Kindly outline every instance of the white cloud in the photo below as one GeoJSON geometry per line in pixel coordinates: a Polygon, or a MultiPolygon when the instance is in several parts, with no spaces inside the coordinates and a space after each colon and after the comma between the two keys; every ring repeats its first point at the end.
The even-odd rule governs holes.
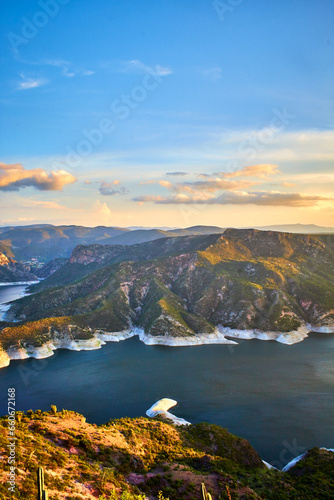
{"type": "Polygon", "coordinates": [[[93,206],[92,214],[96,222],[97,220],[99,224],[102,223],[108,224],[111,223],[112,217],[112,213],[110,209],[107,205],[106,202],[101,203],[98,199],[97,201],[93,206]]]}
{"type": "Polygon", "coordinates": [[[60,68],[62,73],[65,77],[71,78],[78,75],[85,76],[89,76],[95,73],[94,71],[83,69],[73,68],[73,64],[70,62],[65,60],[59,59],[46,59],[48,60],[44,60],[41,64],[43,64],[60,68]]]}
{"type": "Polygon", "coordinates": [[[131,72],[133,71],[140,72],[152,72],[159,76],[167,76],[171,74],[172,74],[172,70],[170,68],[161,66],[162,65],[156,65],[155,67],[151,67],[145,64],[139,60],[131,60],[129,61],[124,61],[122,64],[123,70],[131,72]]]}
{"type": "Polygon", "coordinates": [[[48,83],[48,80],[39,78],[30,78],[25,76],[24,74],[20,74],[22,81],[18,82],[17,90],[25,90],[39,87],[48,83]]]}
{"type": "Polygon", "coordinates": [[[172,74],[172,70],[170,68],[161,66],[160,65],[156,65],[154,69],[153,67],[153,71],[159,76],[166,76],[172,74]]]}
{"type": "Polygon", "coordinates": [[[110,196],[118,194],[125,195],[127,192],[126,188],[122,187],[118,187],[120,183],[119,179],[112,182],[108,182],[102,181],[102,182],[99,188],[100,193],[105,196],[110,196]]]}

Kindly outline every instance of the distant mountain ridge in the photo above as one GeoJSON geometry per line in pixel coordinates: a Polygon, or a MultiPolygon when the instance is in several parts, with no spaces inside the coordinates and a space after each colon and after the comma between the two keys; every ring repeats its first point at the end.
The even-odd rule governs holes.
{"type": "MultiPolygon", "coordinates": [[[[215,226],[194,226],[186,228],[167,230],[153,228],[147,229],[143,228],[132,230],[126,228],[99,226],[90,228],[81,226],[70,225],[55,226],[46,224],[27,226],[12,226],[0,228],[0,251],[8,257],[25,262],[35,257],[41,262],[47,262],[55,258],[69,258],[73,249],[79,244],[131,245],[155,240],[160,238],[195,235],[214,234],[223,234],[227,226],[223,228],[215,226]]],[[[270,230],[308,234],[334,233],[334,228],[296,224],[292,225],[271,226],[255,228],[261,230],[270,230]]]]}
{"type": "Polygon", "coordinates": [[[40,226],[29,226],[17,228],[13,227],[8,230],[1,228],[0,237],[0,245],[4,247],[3,251],[10,250],[17,260],[25,261],[34,258],[46,262],[57,257],[69,257],[74,247],[81,243],[86,244],[96,243],[107,239],[113,236],[117,236],[128,231],[127,229],[99,226],[91,228],[73,225],[67,226],[60,226],[42,225],[40,226]]]}
{"type": "Polygon", "coordinates": [[[313,234],[330,233],[334,233],[334,227],[319,226],[314,224],[284,224],[282,225],[256,226],[255,229],[276,231],[283,232],[288,232],[302,234],[313,234]]]}

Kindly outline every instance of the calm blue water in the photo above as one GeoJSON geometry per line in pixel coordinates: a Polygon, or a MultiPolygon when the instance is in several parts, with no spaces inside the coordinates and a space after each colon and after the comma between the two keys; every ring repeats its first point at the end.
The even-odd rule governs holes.
{"type": "Polygon", "coordinates": [[[6,303],[21,297],[25,295],[28,285],[2,285],[0,288],[0,321],[4,319],[7,309],[8,311],[8,306],[6,303]]]}
{"type": "Polygon", "coordinates": [[[118,343],[109,343],[99,350],[78,352],[58,350],[53,357],[42,360],[29,359],[20,361],[12,361],[9,367],[0,370],[0,415],[6,414],[6,397],[8,387],[15,387],[17,394],[17,410],[39,409],[48,410],[51,404],[83,413],[90,422],[102,423],[112,418],[127,416],[141,416],[156,400],[166,397],[179,401],[172,413],[194,423],[204,421],[219,424],[233,433],[249,440],[265,460],[282,467],[295,456],[314,446],[334,447],[334,370],[333,365],[334,335],[314,334],[300,343],[290,347],[276,342],[251,340],[241,342],[239,346],[211,345],[187,347],[146,346],[136,338],[118,343]]]}

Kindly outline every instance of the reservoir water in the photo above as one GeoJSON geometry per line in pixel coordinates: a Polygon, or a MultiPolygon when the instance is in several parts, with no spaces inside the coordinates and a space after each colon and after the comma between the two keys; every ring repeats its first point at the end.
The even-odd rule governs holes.
{"type": "Polygon", "coordinates": [[[109,343],[99,350],[75,352],[66,350],[57,350],[53,357],[42,360],[30,359],[11,362],[10,366],[0,370],[0,415],[7,414],[7,387],[16,387],[17,410],[39,409],[48,410],[53,403],[60,409],[67,408],[84,414],[89,422],[102,423],[112,418],[143,416],[148,408],[157,400],[165,397],[177,400],[178,404],[171,412],[193,423],[204,421],[220,425],[237,435],[248,439],[266,461],[280,467],[313,446],[334,448],[334,369],[333,365],[334,335],[322,334],[312,334],[302,342],[289,346],[272,341],[249,340],[240,342],[238,346],[224,345],[208,345],[189,347],[145,346],[137,337],[118,343],[109,343]]]}
{"type": "Polygon", "coordinates": [[[28,286],[27,284],[25,285],[0,284],[0,321],[4,319],[6,313],[9,307],[6,303],[24,296],[26,293],[28,286]]]}

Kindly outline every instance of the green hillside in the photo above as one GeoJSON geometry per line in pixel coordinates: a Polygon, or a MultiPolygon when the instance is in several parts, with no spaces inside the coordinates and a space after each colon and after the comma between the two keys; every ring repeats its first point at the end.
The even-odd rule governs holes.
{"type": "MultiPolygon", "coordinates": [[[[189,337],[212,332],[220,325],[238,330],[251,329],[266,331],[290,332],[305,324],[310,324],[316,327],[333,327],[334,291],[334,263],[332,249],[334,236],[310,236],[248,230],[230,230],[222,235],[197,236],[162,239],[129,247],[94,245],[75,249],[68,263],[34,289],[38,292],[14,302],[8,319],[31,322],[49,318],[70,317],[72,324],[84,329],[93,336],[95,330],[117,332],[137,326],[143,328],[146,334],[154,336],[189,337]]],[[[17,326],[9,327],[15,337],[17,326]]]]}
{"type": "MultiPolygon", "coordinates": [[[[214,500],[298,500],[330,499],[334,488],[333,471],[333,453],[325,450],[313,449],[287,473],[267,469],[258,454],[247,441],[235,436],[218,426],[204,423],[181,427],[160,419],[141,418],[112,420],[104,425],[89,424],[81,414],[65,410],[58,411],[53,405],[50,412],[34,411],[16,412],[16,487],[14,493],[9,493],[7,484],[8,468],[7,460],[3,460],[0,470],[0,498],[20,500],[35,500],[37,496],[37,468],[42,465],[45,473],[45,484],[50,500],[141,500],[145,499],[196,500],[200,498],[200,487],[203,482],[214,500]]],[[[7,457],[7,418],[3,416],[0,420],[0,448],[3,457],[7,457]]]]}

